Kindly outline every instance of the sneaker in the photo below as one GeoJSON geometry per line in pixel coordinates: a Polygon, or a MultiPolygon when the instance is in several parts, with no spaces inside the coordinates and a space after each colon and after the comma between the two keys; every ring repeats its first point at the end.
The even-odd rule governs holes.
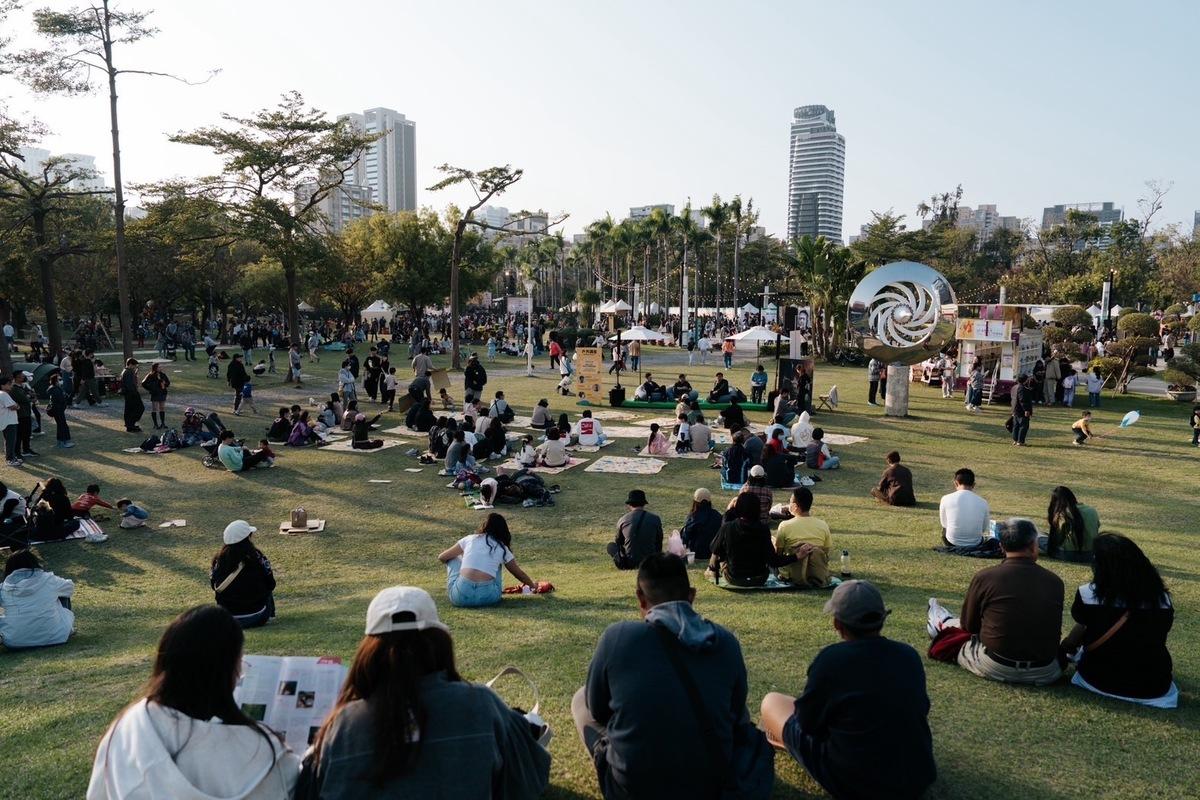
{"type": "Polygon", "coordinates": [[[32,431],[32,434],[35,435],[39,436],[44,435],[45,432],[43,430],[39,429],[39,430],[32,431]]]}
{"type": "Polygon", "coordinates": [[[74,442],[70,440],[59,442],[59,447],[66,449],[72,448],[76,446],[74,442]]]}
{"type": "Polygon", "coordinates": [[[936,637],[947,620],[952,618],[953,614],[940,604],[937,598],[931,597],[928,602],[929,613],[927,623],[927,631],[931,639],[936,637]]]}
{"type": "Polygon", "coordinates": [[[871,406],[875,406],[879,405],[877,403],[868,401],[867,405],[871,406]]]}
{"type": "Polygon", "coordinates": [[[18,459],[12,459],[6,461],[6,465],[10,467],[18,467],[22,466],[22,461],[18,459]]]}
{"type": "Polygon", "coordinates": [[[35,451],[29,450],[22,453],[22,458],[28,457],[33,456],[31,457],[36,457],[41,455],[35,451]]]}
{"type": "Polygon", "coordinates": [[[108,535],[101,533],[89,533],[85,535],[85,541],[91,543],[100,543],[105,542],[109,539],[108,535]]]}

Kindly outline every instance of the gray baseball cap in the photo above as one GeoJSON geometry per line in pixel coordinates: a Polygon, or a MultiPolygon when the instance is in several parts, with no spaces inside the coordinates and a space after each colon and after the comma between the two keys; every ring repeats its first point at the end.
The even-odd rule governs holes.
{"type": "Polygon", "coordinates": [[[890,611],[885,607],[881,592],[869,582],[862,580],[849,580],[844,582],[835,589],[823,608],[825,612],[831,614],[840,622],[857,629],[870,630],[881,628],[890,611]]]}

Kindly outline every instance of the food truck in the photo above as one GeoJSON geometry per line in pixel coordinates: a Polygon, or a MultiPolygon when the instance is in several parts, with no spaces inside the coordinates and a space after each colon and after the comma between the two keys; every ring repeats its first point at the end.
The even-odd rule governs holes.
{"type": "Polygon", "coordinates": [[[964,389],[973,364],[979,359],[983,364],[985,397],[990,396],[994,398],[1006,397],[1019,376],[1033,373],[1036,362],[1042,357],[1043,335],[1030,313],[1033,306],[1008,304],[978,305],[960,305],[956,331],[958,350],[955,386],[964,389]]]}

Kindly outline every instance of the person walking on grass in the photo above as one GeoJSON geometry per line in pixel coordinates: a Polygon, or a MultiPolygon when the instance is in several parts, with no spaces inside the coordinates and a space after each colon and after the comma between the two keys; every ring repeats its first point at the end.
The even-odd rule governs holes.
{"type": "Polygon", "coordinates": [[[241,353],[235,352],[232,356],[226,372],[226,382],[233,391],[234,395],[233,406],[233,413],[240,416],[243,397],[243,388],[250,378],[243,362],[241,353]]]}
{"type": "Polygon", "coordinates": [[[1012,390],[1012,439],[1015,446],[1026,447],[1026,438],[1029,431],[1033,410],[1034,401],[1032,385],[1033,378],[1028,375],[1022,375],[1012,390]]]}
{"type": "Polygon", "coordinates": [[[49,377],[49,405],[46,413],[56,422],[56,446],[62,448],[71,448],[75,446],[72,440],[66,417],[66,411],[69,405],[68,393],[61,384],[60,376],[57,372],[49,377]]]}
{"type": "Polygon", "coordinates": [[[17,371],[14,375],[13,387],[10,391],[11,396],[17,405],[18,427],[18,435],[17,450],[19,458],[23,459],[27,456],[39,456],[37,452],[32,449],[31,438],[33,427],[33,395],[28,380],[28,374],[22,371],[17,371]]]}

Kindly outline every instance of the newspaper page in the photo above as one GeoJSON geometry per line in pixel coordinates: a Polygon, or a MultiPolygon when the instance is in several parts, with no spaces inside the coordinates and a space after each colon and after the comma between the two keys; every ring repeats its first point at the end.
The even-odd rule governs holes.
{"type": "Polygon", "coordinates": [[[239,706],[250,718],[263,723],[281,735],[294,752],[303,753],[312,742],[319,728],[333,707],[348,671],[339,658],[325,657],[290,657],[247,655],[243,657],[242,671],[234,695],[239,706]]]}

